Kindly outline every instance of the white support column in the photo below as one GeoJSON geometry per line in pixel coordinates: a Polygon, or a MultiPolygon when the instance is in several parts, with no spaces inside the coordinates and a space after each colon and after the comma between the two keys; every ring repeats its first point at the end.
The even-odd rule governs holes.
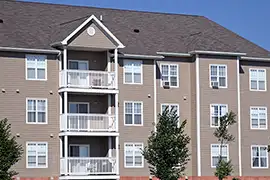
{"type": "Polygon", "coordinates": [[[115,85],[117,90],[118,88],[118,49],[115,49],[114,52],[114,62],[115,68],[114,66],[115,76],[115,85]]]}
{"type": "Polygon", "coordinates": [[[63,53],[63,69],[65,73],[64,75],[65,79],[64,77],[64,82],[63,82],[66,87],[67,84],[67,73],[66,75],[67,65],[68,60],[67,53],[67,48],[68,47],[64,46],[63,53]]]}
{"type": "Polygon", "coordinates": [[[118,100],[119,96],[118,94],[115,94],[115,121],[116,131],[119,132],[119,105],[118,107],[119,103],[119,98],[118,100]]]}
{"type": "Polygon", "coordinates": [[[111,61],[110,63],[111,59],[109,51],[107,51],[107,71],[110,72],[111,72],[111,61]]]}
{"type": "Polygon", "coordinates": [[[116,140],[115,144],[116,148],[116,174],[119,175],[119,136],[116,136],[116,140]]]}
{"type": "Polygon", "coordinates": [[[64,136],[64,148],[65,162],[65,175],[69,174],[68,173],[68,158],[67,160],[68,156],[68,136],[64,136]]]}
{"type": "MultiPolygon", "coordinates": [[[[109,154],[108,152],[109,157],[112,157],[112,138],[110,135],[108,138],[108,144],[109,154]]],[[[112,106],[111,99],[111,94],[108,94],[108,115],[111,115],[112,114],[111,109],[111,104],[112,106]]],[[[112,122],[109,121],[109,123],[112,123],[112,122]]],[[[112,124],[108,124],[110,125],[112,124]]]]}
{"type": "Polygon", "coordinates": [[[60,139],[60,158],[63,158],[63,139],[61,135],[59,139],[60,139]]]}

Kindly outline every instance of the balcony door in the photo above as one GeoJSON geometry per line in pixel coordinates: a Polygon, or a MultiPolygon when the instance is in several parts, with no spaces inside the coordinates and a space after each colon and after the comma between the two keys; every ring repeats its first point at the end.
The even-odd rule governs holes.
{"type": "Polygon", "coordinates": [[[69,70],[79,70],[77,71],[70,71],[68,74],[68,81],[70,85],[81,86],[88,86],[89,78],[89,73],[85,71],[89,70],[89,68],[88,61],[76,60],[69,60],[68,66],[69,70]]]}
{"type": "Polygon", "coordinates": [[[90,128],[89,127],[90,122],[89,124],[87,117],[87,113],[88,115],[90,111],[89,103],[85,102],[69,102],[69,113],[74,114],[69,116],[68,124],[68,128],[72,130],[79,131],[86,131],[90,128]],[[77,114],[79,115],[76,115],[77,114]]]}

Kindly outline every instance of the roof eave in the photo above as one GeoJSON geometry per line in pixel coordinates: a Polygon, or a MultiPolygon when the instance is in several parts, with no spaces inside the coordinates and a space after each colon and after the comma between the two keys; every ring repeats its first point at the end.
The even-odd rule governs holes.
{"type": "Polygon", "coordinates": [[[61,53],[61,51],[57,50],[41,49],[25,48],[8,47],[0,47],[0,51],[4,51],[9,52],[7,51],[16,52],[21,52],[36,53],[52,54],[57,54],[57,55],[61,53]]]}
{"type": "Polygon", "coordinates": [[[158,55],[168,56],[179,57],[190,57],[193,56],[189,53],[181,53],[167,52],[157,52],[158,55]]]}
{"type": "Polygon", "coordinates": [[[188,52],[191,54],[201,54],[216,55],[220,55],[235,56],[244,56],[248,55],[246,53],[234,52],[230,52],[214,51],[205,51],[199,50],[196,50],[188,52]]]}

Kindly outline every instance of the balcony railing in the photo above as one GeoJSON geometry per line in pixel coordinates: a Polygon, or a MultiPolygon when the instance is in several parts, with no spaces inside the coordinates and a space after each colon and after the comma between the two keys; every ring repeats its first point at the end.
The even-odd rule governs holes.
{"type": "Polygon", "coordinates": [[[67,173],[69,175],[101,175],[112,174],[116,174],[116,167],[117,169],[116,162],[116,158],[114,157],[68,157],[67,160],[67,166],[66,168],[66,162],[64,158],[61,158],[60,163],[61,174],[63,174],[66,172],[65,170],[67,167],[67,173]]]}
{"type": "Polygon", "coordinates": [[[62,131],[81,132],[94,132],[92,131],[101,132],[106,132],[115,131],[116,129],[115,119],[115,115],[99,114],[61,114],[60,117],[60,130],[62,131]]]}
{"type": "Polygon", "coordinates": [[[110,89],[114,89],[115,87],[115,72],[97,71],[96,71],[76,70],[63,70],[60,72],[61,80],[60,86],[63,87],[83,88],[93,88],[110,89]]]}

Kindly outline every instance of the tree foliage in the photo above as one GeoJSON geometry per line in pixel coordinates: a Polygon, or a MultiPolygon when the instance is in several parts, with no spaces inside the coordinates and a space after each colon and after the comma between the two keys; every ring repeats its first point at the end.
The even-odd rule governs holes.
{"type": "Polygon", "coordinates": [[[146,159],[149,165],[151,175],[155,176],[161,180],[176,180],[183,175],[186,168],[186,165],[189,160],[189,152],[188,145],[190,141],[190,138],[184,131],[187,122],[186,120],[179,124],[179,118],[176,111],[173,110],[169,111],[167,107],[163,113],[158,115],[158,122],[156,126],[156,131],[152,131],[150,136],[148,139],[148,145],[144,148],[143,153],[144,158],[146,159]]]}
{"type": "Polygon", "coordinates": [[[0,121],[0,179],[3,180],[11,180],[13,176],[17,174],[15,171],[11,170],[11,167],[20,160],[21,156],[23,152],[22,146],[20,145],[16,142],[16,138],[11,134],[11,125],[9,124],[7,119],[4,119],[0,121]]]}
{"type": "Polygon", "coordinates": [[[220,143],[220,154],[218,163],[216,167],[216,169],[215,176],[218,177],[219,180],[221,180],[232,174],[233,170],[233,166],[231,162],[231,160],[227,161],[223,160],[222,157],[222,146],[227,143],[232,142],[236,139],[235,138],[229,131],[229,127],[235,124],[236,122],[236,115],[234,112],[230,111],[230,112],[220,118],[220,126],[216,128],[213,134],[215,134],[214,135],[220,143]]]}

